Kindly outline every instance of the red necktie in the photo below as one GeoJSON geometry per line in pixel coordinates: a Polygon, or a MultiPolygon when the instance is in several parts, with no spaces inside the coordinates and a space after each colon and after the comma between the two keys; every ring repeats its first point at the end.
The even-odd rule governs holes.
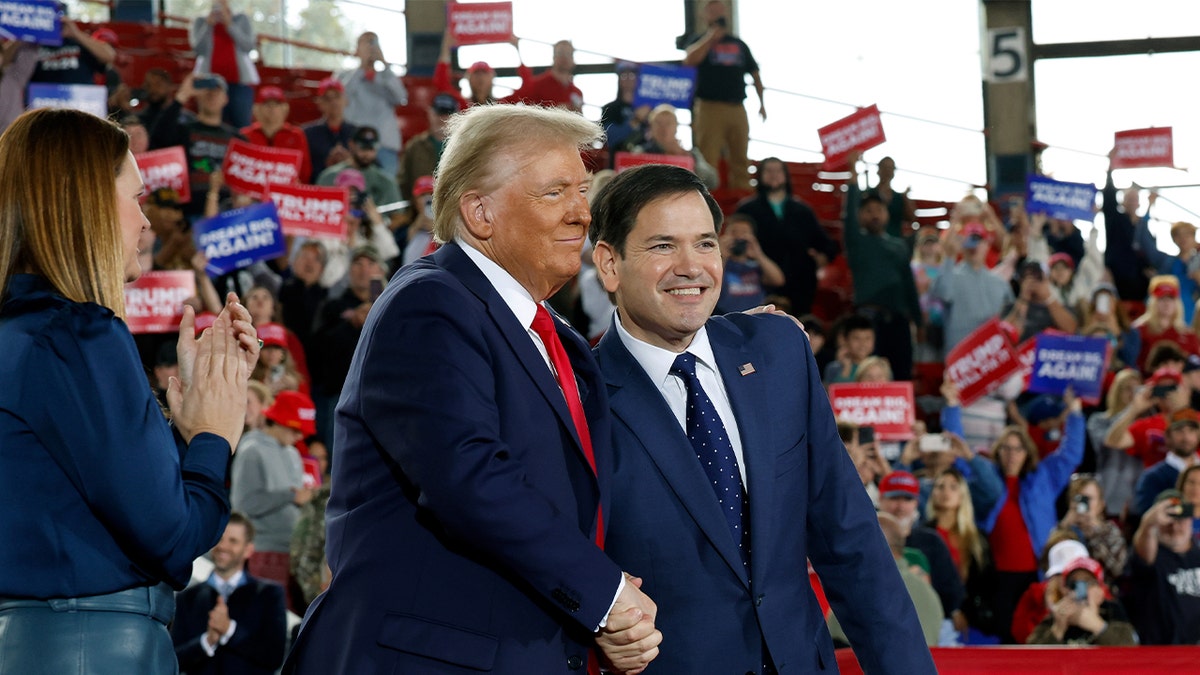
{"type": "MultiPolygon", "coordinates": [[[[590,438],[589,429],[571,364],[557,333],[554,320],[544,306],[539,304],[531,327],[544,344],[554,369],[556,378],[564,396],[586,458],[592,471],[596,472],[595,458],[590,438]]],[[[604,544],[603,521],[601,511],[597,505],[596,544],[602,549],[604,544]]],[[[593,654],[588,660],[588,675],[600,675],[598,660],[593,654]]]]}

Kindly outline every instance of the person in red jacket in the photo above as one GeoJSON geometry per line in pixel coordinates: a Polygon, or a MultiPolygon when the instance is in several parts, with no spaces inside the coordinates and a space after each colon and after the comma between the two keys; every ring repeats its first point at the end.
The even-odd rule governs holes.
{"type": "Polygon", "coordinates": [[[251,143],[264,146],[299,150],[302,154],[299,176],[300,183],[309,183],[311,178],[311,160],[306,133],[299,127],[287,122],[290,109],[284,92],[280,87],[268,85],[259,87],[252,111],[255,122],[241,130],[242,135],[251,143]]]}

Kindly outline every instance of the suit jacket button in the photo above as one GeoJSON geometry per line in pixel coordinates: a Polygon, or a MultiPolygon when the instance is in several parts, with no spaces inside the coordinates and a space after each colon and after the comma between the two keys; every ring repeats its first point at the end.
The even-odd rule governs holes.
{"type": "Polygon", "coordinates": [[[765,596],[760,594],[755,599],[755,606],[761,606],[762,603],[765,596]]]}
{"type": "Polygon", "coordinates": [[[568,668],[571,670],[578,670],[582,668],[583,664],[583,658],[578,655],[572,655],[568,657],[567,662],[568,668]]]}

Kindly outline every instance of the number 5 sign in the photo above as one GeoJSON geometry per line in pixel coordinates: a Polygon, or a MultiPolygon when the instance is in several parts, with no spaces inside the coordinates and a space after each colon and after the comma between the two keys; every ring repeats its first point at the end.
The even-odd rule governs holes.
{"type": "Polygon", "coordinates": [[[985,80],[992,83],[1022,82],[1027,80],[1028,61],[1027,57],[1026,32],[1023,27],[989,29],[987,35],[987,58],[985,64],[985,80]]]}

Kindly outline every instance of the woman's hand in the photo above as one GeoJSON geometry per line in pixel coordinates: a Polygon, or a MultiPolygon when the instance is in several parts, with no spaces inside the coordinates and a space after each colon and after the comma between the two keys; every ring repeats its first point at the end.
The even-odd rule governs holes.
{"type": "MultiPolygon", "coordinates": [[[[240,439],[244,424],[247,395],[247,383],[250,373],[241,342],[244,335],[239,335],[223,311],[214,322],[190,348],[187,367],[188,381],[186,387],[180,378],[171,377],[167,393],[167,399],[177,427],[185,441],[189,442],[199,433],[213,433],[225,439],[233,451],[240,439]]],[[[194,317],[189,307],[181,324],[181,331],[194,329],[194,317]]],[[[181,334],[180,343],[190,339],[191,332],[181,334]]],[[[181,353],[180,366],[181,377],[185,373],[184,360],[181,353]]]]}

